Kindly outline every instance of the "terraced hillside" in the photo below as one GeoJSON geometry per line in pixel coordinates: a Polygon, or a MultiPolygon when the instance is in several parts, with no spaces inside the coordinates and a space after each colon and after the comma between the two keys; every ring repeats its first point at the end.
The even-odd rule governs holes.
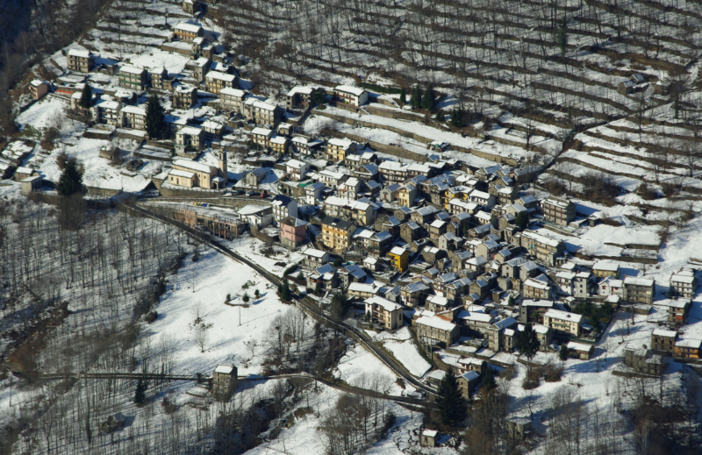
{"type": "Polygon", "coordinates": [[[472,112],[497,118],[507,110],[513,114],[510,126],[526,131],[533,129],[552,134],[549,125],[579,132],[572,145],[560,159],[563,163],[555,175],[579,182],[591,171],[610,173],[627,189],[635,189],[642,180],[654,184],[669,181],[696,191],[699,153],[695,133],[700,104],[697,94],[702,16],[702,3],[695,1],[596,0],[536,1],[441,0],[349,1],[334,0],[285,2],[256,0],[228,0],[207,13],[224,31],[224,36],[238,52],[254,60],[244,67],[262,89],[282,91],[295,82],[314,82],[326,85],[353,80],[391,87],[433,84],[437,89],[455,96],[472,112]],[[627,88],[619,86],[635,74],[642,74],[641,82],[627,88]]]}
{"type": "MultiPolygon", "coordinates": [[[[178,21],[199,21],[237,54],[236,65],[257,93],[280,97],[295,83],[316,83],[329,87],[339,83],[364,84],[377,94],[389,93],[398,108],[398,89],[432,85],[443,97],[436,107],[449,113],[459,102],[468,113],[469,125],[451,130],[480,139],[485,131],[512,157],[553,164],[542,178],[552,191],[582,192],[592,175],[611,176],[611,182],[631,192],[646,181],[649,197],[676,194],[682,190],[699,195],[702,148],[698,135],[700,104],[699,56],[702,42],[702,3],[690,0],[667,0],[660,2],[641,0],[564,0],[503,1],[473,0],[316,1],[220,0],[196,17],[185,13],[180,2],[115,0],[95,27],[83,36],[79,44],[107,55],[148,67],[163,66],[178,74],[189,57],[157,50],[178,21]],[[495,125],[507,127],[508,137],[490,129],[495,125]]],[[[448,123],[440,125],[423,112],[404,113],[441,131],[449,129],[448,123]]],[[[372,110],[366,110],[365,124],[381,124],[372,110]]],[[[402,139],[386,133],[387,140],[402,139]]]]}

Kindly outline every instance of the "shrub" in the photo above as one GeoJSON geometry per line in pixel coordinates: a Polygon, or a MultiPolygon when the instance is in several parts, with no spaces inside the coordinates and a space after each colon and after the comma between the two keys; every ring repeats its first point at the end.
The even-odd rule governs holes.
{"type": "Polygon", "coordinates": [[[158,313],[155,311],[150,311],[145,317],[145,321],[149,324],[153,323],[158,317],[158,313]]]}
{"type": "Polygon", "coordinates": [[[533,389],[539,386],[541,375],[542,377],[542,368],[536,367],[527,368],[527,373],[525,377],[522,385],[525,390],[533,389]]]}
{"type": "Polygon", "coordinates": [[[563,370],[562,366],[553,365],[549,364],[544,369],[544,378],[546,382],[556,382],[560,381],[562,376],[563,370]]]}
{"type": "Polygon", "coordinates": [[[649,187],[646,183],[642,183],[639,187],[636,192],[641,198],[648,201],[658,199],[658,192],[656,189],[649,187]]]}
{"type": "Polygon", "coordinates": [[[612,177],[607,175],[596,172],[592,172],[585,175],[583,178],[586,183],[583,193],[583,197],[593,202],[601,203],[612,207],[616,202],[615,199],[620,193],[620,187],[613,181],[612,177]]]}

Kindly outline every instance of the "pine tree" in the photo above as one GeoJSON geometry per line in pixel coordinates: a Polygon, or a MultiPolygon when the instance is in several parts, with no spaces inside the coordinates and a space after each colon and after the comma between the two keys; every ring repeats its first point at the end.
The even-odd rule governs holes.
{"type": "Polygon", "coordinates": [[[144,404],[146,398],[145,393],[145,388],[143,380],[140,378],[138,381],[135,393],[134,399],[134,403],[138,406],[140,406],[144,404]]]}
{"type": "Polygon", "coordinates": [[[242,299],[244,303],[248,303],[250,301],[250,297],[249,297],[248,293],[245,293],[242,298],[242,299]]]}
{"type": "Polygon", "coordinates": [[[439,386],[436,402],[440,412],[443,423],[454,426],[461,422],[465,417],[466,408],[464,399],[458,387],[458,382],[453,370],[449,369],[445,374],[439,386]]]}
{"type": "Polygon", "coordinates": [[[92,95],[92,91],[90,85],[87,83],[85,83],[81,93],[81,97],[78,104],[83,108],[88,109],[91,107],[92,95]]]}
{"type": "Polygon", "coordinates": [[[59,195],[66,197],[69,197],[77,193],[81,193],[83,190],[83,186],[82,179],[83,175],[75,158],[71,158],[66,163],[59,180],[57,187],[59,195]]]}
{"type": "Polygon", "coordinates": [[[530,360],[535,356],[540,346],[540,343],[535,332],[530,324],[527,324],[522,332],[518,332],[517,339],[515,345],[516,348],[519,352],[530,360]]]}
{"type": "Polygon", "coordinates": [[[515,225],[520,228],[522,229],[526,228],[526,227],[528,223],[528,213],[524,211],[520,212],[519,212],[515,218],[515,225]]]}
{"type": "Polygon", "coordinates": [[[145,124],[146,130],[150,138],[159,138],[162,129],[164,117],[164,110],[160,103],[159,99],[153,94],[148,100],[146,110],[146,115],[145,124]]]}
{"type": "Polygon", "coordinates": [[[401,88],[400,97],[400,101],[402,104],[406,104],[406,91],[405,87],[403,87],[401,88]]]}
{"type": "Polygon", "coordinates": [[[566,343],[564,343],[560,345],[559,352],[559,359],[562,361],[566,361],[568,357],[569,352],[566,343]]]}
{"type": "Polygon", "coordinates": [[[434,106],[435,96],[432,85],[429,85],[424,94],[422,98],[422,108],[426,109],[427,110],[432,110],[434,106]]]}
{"type": "Polygon", "coordinates": [[[421,107],[422,99],[421,90],[418,85],[413,88],[412,95],[410,102],[412,108],[417,108],[421,107]]]}
{"type": "Polygon", "coordinates": [[[285,281],[284,281],[281,294],[281,298],[286,301],[292,300],[291,299],[291,292],[287,280],[285,281]]]}
{"type": "Polygon", "coordinates": [[[463,120],[465,113],[464,109],[463,108],[459,106],[460,107],[456,107],[452,110],[451,117],[451,125],[459,128],[464,126],[464,122],[463,120]]]}

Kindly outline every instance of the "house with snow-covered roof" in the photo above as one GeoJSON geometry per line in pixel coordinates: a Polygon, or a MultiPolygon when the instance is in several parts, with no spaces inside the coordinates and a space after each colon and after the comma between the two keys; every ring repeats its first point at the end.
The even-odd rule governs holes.
{"type": "Polygon", "coordinates": [[[148,72],[143,68],[127,65],[123,65],[119,70],[119,85],[123,87],[135,90],[144,90],[149,83],[148,80],[148,72]]]}
{"type": "Polygon", "coordinates": [[[208,71],[205,77],[206,88],[208,92],[216,94],[220,93],[222,89],[228,88],[233,89],[238,86],[238,79],[236,75],[215,71],[208,71]]]}
{"type": "Polygon", "coordinates": [[[386,329],[393,330],[404,325],[403,316],[403,308],[401,305],[379,296],[373,296],[364,300],[365,306],[365,314],[369,317],[371,321],[381,324],[386,329]]]}
{"type": "Polygon", "coordinates": [[[67,68],[71,71],[86,73],[90,72],[91,68],[92,68],[95,56],[91,52],[87,50],[72,49],[67,52],[67,68]]]}
{"type": "Polygon", "coordinates": [[[447,347],[454,343],[458,338],[460,334],[460,327],[444,317],[438,316],[420,316],[414,323],[417,330],[417,335],[421,342],[432,344],[441,343],[447,347]]]}
{"type": "Polygon", "coordinates": [[[200,37],[204,35],[204,29],[200,25],[184,22],[180,22],[174,27],[173,32],[175,37],[182,41],[191,43],[196,37],[200,37]]]}
{"type": "Polygon", "coordinates": [[[358,107],[368,102],[368,93],[365,89],[356,87],[343,85],[339,85],[334,88],[334,94],[336,98],[344,103],[350,104],[354,106],[358,107]]]}

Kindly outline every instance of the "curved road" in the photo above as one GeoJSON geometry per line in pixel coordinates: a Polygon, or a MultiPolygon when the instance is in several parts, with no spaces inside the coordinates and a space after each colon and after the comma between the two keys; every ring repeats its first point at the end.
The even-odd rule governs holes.
{"type": "MultiPolygon", "coordinates": [[[[437,392],[411,375],[407,369],[375,344],[367,334],[343,322],[335,320],[323,313],[321,309],[308,297],[296,300],[299,307],[314,318],[323,322],[357,341],[372,353],[395,373],[416,388],[430,395],[435,396],[437,392]]],[[[136,205],[123,205],[124,209],[177,227],[232,259],[245,264],[252,268],[277,287],[282,284],[281,279],[259,266],[224,246],[217,240],[182,223],[136,205]]]]}

